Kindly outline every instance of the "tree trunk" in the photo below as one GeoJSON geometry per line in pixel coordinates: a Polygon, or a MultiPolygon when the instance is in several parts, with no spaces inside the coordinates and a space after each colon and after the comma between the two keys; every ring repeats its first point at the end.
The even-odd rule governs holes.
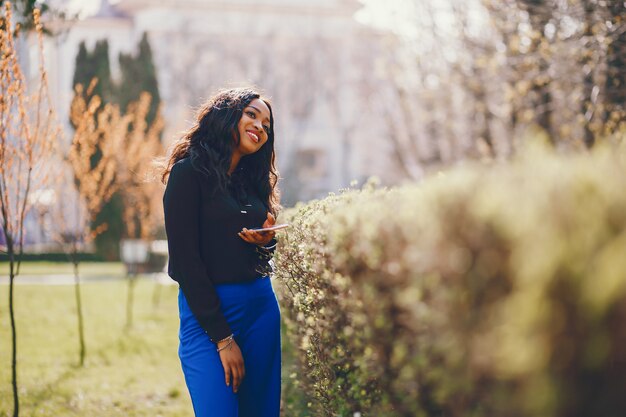
{"type": "Polygon", "coordinates": [[[6,236],[7,250],[9,257],[9,264],[10,270],[9,274],[10,278],[9,285],[9,311],[12,336],[12,359],[11,363],[12,367],[12,385],[14,406],[13,417],[19,417],[19,401],[17,377],[17,357],[16,328],[14,308],[14,280],[16,276],[14,247],[11,239],[7,232],[6,236]]]}
{"type": "MultiPolygon", "coordinates": [[[[485,77],[481,68],[474,68],[472,76],[477,80],[476,87],[473,92],[473,112],[474,110],[473,119],[476,122],[480,122],[477,128],[477,135],[474,140],[482,139],[486,149],[487,156],[493,159],[496,155],[491,129],[492,117],[489,107],[488,99],[485,84],[485,77]]],[[[465,80],[466,84],[469,84],[469,80],[465,80]]],[[[473,146],[477,146],[476,142],[473,146]]]]}
{"type": "Polygon", "coordinates": [[[611,21],[613,24],[613,32],[609,38],[611,39],[608,49],[606,89],[607,113],[605,117],[608,121],[613,113],[619,118],[623,119],[625,110],[626,96],[626,31],[623,23],[626,18],[626,5],[621,1],[609,2],[608,10],[611,16],[611,21]]]}
{"type": "Polygon", "coordinates": [[[553,128],[552,117],[552,95],[550,91],[550,85],[552,81],[552,77],[549,72],[550,66],[549,57],[541,55],[541,48],[542,42],[549,42],[543,34],[546,26],[551,21],[554,5],[551,1],[545,0],[518,0],[521,9],[526,11],[529,16],[530,23],[534,31],[540,35],[532,41],[529,54],[535,56],[538,61],[538,75],[533,82],[532,91],[536,94],[534,106],[537,111],[535,118],[535,122],[547,133],[552,144],[555,144],[557,139],[553,128]]]}
{"type": "Polygon", "coordinates": [[[591,128],[591,124],[594,116],[594,110],[595,106],[593,101],[594,75],[592,68],[591,46],[593,37],[593,32],[594,18],[593,20],[594,5],[588,0],[584,0],[583,5],[585,12],[585,26],[581,67],[585,71],[583,81],[583,99],[581,105],[581,112],[584,116],[584,135],[583,139],[587,148],[591,148],[594,144],[595,140],[595,136],[591,128]]]}
{"type": "Polygon", "coordinates": [[[127,277],[128,285],[127,295],[126,318],[126,327],[125,327],[127,331],[131,329],[133,324],[133,315],[134,293],[134,288],[136,281],[136,276],[133,265],[131,266],[131,270],[127,277]]]}
{"type": "Polygon", "coordinates": [[[73,250],[73,259],[75,283],[75,294],[78,323],[79,343],[79,355],[80,361],[79,363],[81,367],[84,366],[84,362],[86,354],[86,351],[84,335],[84,324],[82,308],[81,296],[80,287],[79,266],[78,255],[77,250],[73,250]]]}
{"type": "MultiPolygon", "coordinates": [[[[540,56],[541,42],[549,42],[542,37],[532,43],[532,54],[538,55],[539,79],[534,79],[532,89],[536,95],[536,110],[537,108],[536,122],[546,133],[551,143],[555,144],[557,140],[553,127],[552,116],[552,95],[550,89],[550,84],[552,80],[549,74],[550,70],[550,64],[546,57],[540,56]]],[[[538,16],[534,19],[531,19],[535,30],[542,33],[549,19],[544,16],[538,16]]]]}
{"type": "MultiPolygon", "coordinates": [[[[537,83],[533,89],[536,93],[538,97],[538,103],[539,113],[537,116],[537,123],[546,133],[551,143],[555,145],[556,141],[552,125],[552,98],[551,93],[549,90],[549,84],[537,83]]],[[[548,73],[548,65],[545,64],[540,66],[541,73],[548,73]]]]}

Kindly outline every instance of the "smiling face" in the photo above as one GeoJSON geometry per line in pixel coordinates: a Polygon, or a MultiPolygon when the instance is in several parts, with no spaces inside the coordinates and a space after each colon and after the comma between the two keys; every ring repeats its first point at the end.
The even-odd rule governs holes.
{"type": "Polygon", "coordinates": [[[267,142],[271,128],[270,123],[270,110],[266,103],[262,100],[257,98],[252,100],[243,110],[242,116],[237,125],[240,140],[234,151],[241,156],[249,155],[257,151],[267,142]]]}

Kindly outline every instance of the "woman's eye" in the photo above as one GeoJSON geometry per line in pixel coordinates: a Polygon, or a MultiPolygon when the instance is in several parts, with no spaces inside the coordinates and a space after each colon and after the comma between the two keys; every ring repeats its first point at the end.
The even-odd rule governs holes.
{"type": "Polygon", "coordinates": [[[254,112],[251,111],[247,111],[246,113],[249,117],[254,118],[255,118],[255,116],[254,112]]]}
{"type": "Polygon", "coordinates": [[[264,129],[267,134],[269,134],[270,130],[269,126],[263,126],[264,129]]]}

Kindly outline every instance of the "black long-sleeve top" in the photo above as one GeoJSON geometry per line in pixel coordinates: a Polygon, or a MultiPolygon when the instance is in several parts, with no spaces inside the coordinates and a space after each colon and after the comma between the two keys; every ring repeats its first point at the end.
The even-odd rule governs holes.
{"type": "Polygon", "coordinates": [[[224,283],[236,283],[254,280],[268,270],[268,261],[272,251],[246,242],[237,235],[244,228],[261,227],[267,216],[268,208],[244,183],[239,185],[244,189],[243,198],[229,187],[229,191],[218,191],[205,175],[194,169],[189,158],[184,158],[173,165],[163,198],[166,230],[168,241],[169,256],[168,275],[178,283],[194,315],[209,337],[215,342],[231,335],[231,330],[220,308],[220,301],[213,285],[224,283]]]}

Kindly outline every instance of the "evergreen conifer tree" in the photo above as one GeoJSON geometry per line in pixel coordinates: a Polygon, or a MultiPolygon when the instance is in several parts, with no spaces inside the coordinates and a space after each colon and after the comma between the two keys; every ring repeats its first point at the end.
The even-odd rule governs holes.
{"type": "Polygon", "coordinates": [[[129,103],[138,100],[142,92],[148,92],[152,98],[149,111],[146,118],[149,125],[155,119],[160,100],[157,77],[150,44],[146,33],[144,32],[138,46],[138,53],[136,57],[131,54],[120,53],[119,59],[121,75],[121,79],[119,84],[117,98],[121,108],[125,110],[129,103]]]}
{"type": "Polygon", "coordinates": [[[73,77],[73,86],[76,86],[78,84],[85,84],[85,81],[88,77],[88,73],[92,72],[89,67],[89,55],[84,40],[79,45],[79,49],[75,61],[75,71],[73,77]]]}
{"type": "MultiPolygon", "coordinates": [[[[90,85],[92,79],[97,78],[97,83],[92,93],[101,97],[103,107],[106,103],[117,102],[111,76],[108,41],[104,39],[96,42],[94,49],[90,53],[84,42],[80,43],[76,59],[75,73],[73,79],[73,85],[81,84],[86,87],[90,85]]],[[[105,222],[107,229],[96,237],[95,243],[97,253],[108,260],[119,260],[119,241],[123,232],[123,203],[121,197],[117,192],[104,206],[94,221],[94,227],[105,222]]],[[[95,166],[97,162],[97,157],[92,162],[95,166]]]]}
{"type": "MultiPolygon", "coordinates": [[[[147,91],[152,97],[149,111],[146,117],[148,124],[152,123],[156,117],[160,101],[156,71],[147,34],[144,33],[138,45],[138,55],[120,53],[119,58],[121,78],[116,86],[111,77],[108,40],[101,40],[96,43],[94,50],[90,53],[83,41],[79,46],[79,50],[76,57],[76,66],[72,85],[81,84],[88,86],[93,78],[97,78],[98,82],[93,92],[102,99],[102,106],[106,103],[114,103],[119,105],[122,111],[126,111],[128,104],[138,100],[142,92],[147,91]]],[[[110,200],[102,209],[95,220],[94,225],[106,223],[107,229],[96,237],[95,243],[98,254],[109,260],[115,260],[119,258],[119,242],[123,234],[123,200],[119,192],[114,194],[110,200]]]]}
{"type": "Polygon", "coordinates": [[[113,83],[111,77],[108,40],[104,39],[96,42],[95,46],[92,52],[88,51],[84,42],[80,43],[78,52],[76,58],[76,63],[73,81],[73,85],[82,84],[87,89],[93,78],[97,78],[97,84],[93,92],[101,98],[103,104],[108,103],[113,101],[114,95],[112,88],[113,83]]]}

